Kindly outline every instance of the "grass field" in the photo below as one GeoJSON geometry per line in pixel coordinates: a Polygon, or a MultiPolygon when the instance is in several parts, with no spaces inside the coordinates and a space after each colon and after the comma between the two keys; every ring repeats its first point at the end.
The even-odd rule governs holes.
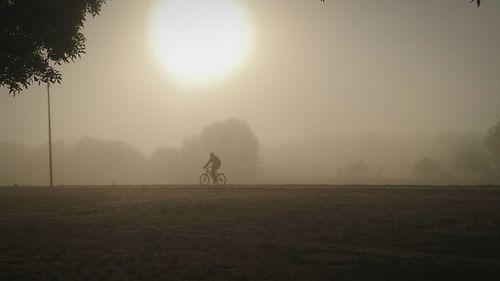
{"type": "Polygon", "coordinates": [[[221,188],[202,188],[194,186],[164,187],[90,187],[42,188],[10,187],[0,188],[0,280],[498,280],[500,276],[500,187],[454,187],[270,186],[232,186],[221,188]]]}

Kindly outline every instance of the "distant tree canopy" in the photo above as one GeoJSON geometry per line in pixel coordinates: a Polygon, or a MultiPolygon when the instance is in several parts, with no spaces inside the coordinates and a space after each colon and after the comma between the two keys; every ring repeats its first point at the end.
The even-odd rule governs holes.
{"type": "Polygon", "coordinates": [[[206,163],[209,158],[209,153],[212,152],[219,156],[222,161],[222,166],[221,170],[228,176],[228,182],[233,183],[243,183],[256,182],[259,178],[260,174],[259,157],[259,142],[250,127],[246,122],[236,119],[229,119],[222,122],[215,122],[205,127],[200,134],[195,135],[185,140],[179,149],[168,148],[164,147],[156,150],[151,158],[152,169],[156,182],[163,183],[167,182],[174,183],[192,183],[197,181],[199,174],[203,171],[202,166],[206,163]]]}
{"type": "Polygon", "coordinates": [[[180,150],[186,158],[190,158],[194,160],[190,167],[202,166],[208,160],[209,152],[213,152],[221,158],[222,162],[222,168],[228,175],[231,182],[240,182],[247,183],[256,179],[259,174],[259,142],[250,127],[246,122],[236,119],[229,119],[222,122],[215,122],[204,128],[202,132],[198,135],[186,140],[180,150]]]}
{"type": "Polygon", "coordinates": [[[78,59],[85,51],[85,38],[82,32],[86,15],[97,16],[106,0],[1,0],[0,8],[0,86],[7,87],[10,93],[15,94],[29,87],[33,82],[44,83],[60,83],[62,75],[54,66],[78,59]]]}
{"type": "Polygon", "coordinates": [[[485,140],[485,145],[489,152],[497,167],[497,172],[499,172],[500,174],[500,120],[495,126],[488,131],[488,134],[485,140]]]}
{"type": "Polygon", "coordinates": [[[363,161],[358,161],[356,162],[347,164],[343,169],[341,173],[342,176],[352,178],[360,178],[367,177],[369,173],[370,169],[368,165],[363,161]]]}
{"type": "Polygon", "coordinates": [[[414,162],[413,170],[414,174],[417,178],[426,179],[435,179],[441,176],[442,170],[441,165],[437,160],[427,157],[423,157],[423,158],[415,163],[414,162]]]}
{"type": "MultiPolygon", "coordinates": [[[[53,143],[55,175],[55,183],[59,185],[80,184],[88,185],[105,184],[140,184],[145,182],[149,177],[146,157],[134,147],[120,141],[108,141],[91,138],[84,138],[71,145],[67,145],[61,142],[53,143]]],[[[0,142],[0,186],[17,184],[22,185],[43,185],[48,183],[47,170],[47,155],[48,143],[37,147],[30,147],[20,144],[0,142]]]]}
{"type": "Polygon", "coordinates": [[[484,178],[488,176],[490,172],[490,166],[487,158],[480,144],[464,143],[458,146],[452,157],[452,162],[451,164],[453,169],[457,174],[463,178],[470,179],[477,179],[484,178]]]}

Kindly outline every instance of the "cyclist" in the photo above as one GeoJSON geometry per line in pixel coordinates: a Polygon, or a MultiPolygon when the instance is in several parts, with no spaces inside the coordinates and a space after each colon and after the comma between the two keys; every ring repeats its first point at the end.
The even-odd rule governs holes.
{"type": "Polygon", "coordinates": [[[208,161],[203,167],[203,168],[207,168],[210,164],[211,171],[210,169],[210,174],[215,184],[217,181],[216,179],[217,175],[217,171],[221,166],[222,163],[219,157],[217,156],[212,152],[210,152],[210,157],[208,161]]]}

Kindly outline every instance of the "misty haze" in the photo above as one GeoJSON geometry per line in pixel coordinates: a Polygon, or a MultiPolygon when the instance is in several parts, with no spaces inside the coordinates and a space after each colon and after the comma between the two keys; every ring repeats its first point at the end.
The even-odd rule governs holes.
{"type": "Polygon", "coordinates": [[[29,1],[16,0],[0,2],[0,241],[0,280],[491,280],[500,274],[500,41],[500,2],[492,0],[401,0],[315,1],[164,0],[131,1],[77,0],[70,2],[51,0],[29,1]]]}

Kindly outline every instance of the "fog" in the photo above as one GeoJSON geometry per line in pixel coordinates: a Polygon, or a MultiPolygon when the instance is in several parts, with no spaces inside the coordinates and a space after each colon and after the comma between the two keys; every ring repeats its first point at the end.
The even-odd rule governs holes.
{"type": "MultiPolygon", "coordinates": [[[[500,119],[500,51],[500,40],[497,29],[500,24],[500,1],[487,1],[479,9],[461,0],[426,1],[404,0],[315,1],[255,0],[242,3],[253,24],[253,45],[247,62],[221,83],[193,90],[184,89],[166,78],[156,65],[147,42],[148,23],[156,1],[111,1],[104,8],[101,15],[87,21],[85,28],[87,54],[74,63],[61,66],[64,82],[51,88],[55,178],[56,184],[156,184],[195,183],[210,150],[220,155],[230,183],[329,183],[478,184],[498,182],[498,171],[483,142],[488,132],[500,119]]],[[[45,86],[35,86],[13,97],[5,88],[0,88],[0,185],[47,185],[47,106],[45,86]]]]}
{"type": "MultiPolygon", "coordinates": [[[[299,184],[303,183],[324,184],[490,184],[500,182],[498,171],[498,156],[485,149],[484,136],[472,134],[408,135],[367,135],[355,138],[334,138],[324,135],[311,136],[300,141],[271,146],[263,146],[246,122],[236,119],[229,119],[207,125],[201,132],[185,139],[179,148],[163,146],[146,155],[136,148],[123,142],[85,138],[71,144],[60,142],[54,144],[55,181],[57,185],[122,185],[139,184],[143,185],[188,184],[196,183],[210,152],[215,152],[222,160],[222,171],[228,175],[231,184],[299,184]]],[[[47,181],[47,145],[32,147],[14,143],[0,143],[0,185],[44,185],[47,181]]]]}

